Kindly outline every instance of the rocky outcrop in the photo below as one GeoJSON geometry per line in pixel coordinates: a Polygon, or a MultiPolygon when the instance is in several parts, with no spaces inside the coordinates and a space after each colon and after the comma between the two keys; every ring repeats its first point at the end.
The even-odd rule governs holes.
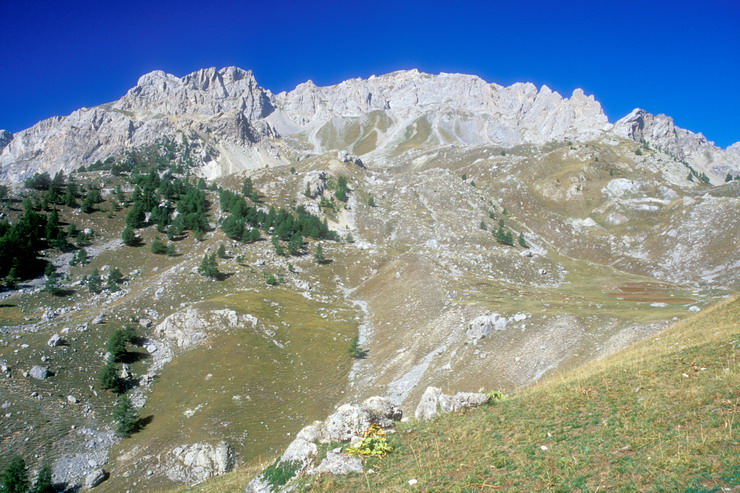
{"type": "MultiPolygon", "coordinates": [[[[362,79],[351,79],[332,86],[319,87],[309,81],[288,92],[274,95],[259,85],[251,72],[234,67],[202,69],[180,78],[158,70],[144,75],[120,100],[91,108],[82,108],[65,117],[52,117],[16,134],[0,131],[0,179],[17,182],[35,172],[68,172],[118,153],[123,149],[150,144],[166,138],[185,138],[205,152],[194,154],[201,175],[213,177],[250,168],[284,164],[282,150],[286,143],[275,142],[278,137],[296,135],[313,147],[312,152],[339,151],[338,160],[363,166],[360,156],[372,155],[374,164],[394,164],[399,152],[422,145],[494,145],[508,147],[524,144],[543,144],[554,141],[588,141],[599,137],[612,128],[598,101],[578,88],[567,98],[545,86],[539,88],[528,82],[504,87],[472,75],[442,73],[435,75],[408,70],[362,79]]],[[[613,134],[637,141],[648,140],[717,179],[720,174],[739,173],[737,153],[722,151],[701,135],[676,127],[671,118],[637,109],[615,124],[613,134]]]]}
{"type": "Polygon", "coordinates": [[[428,387],[424,393],[415,411],[415,419],[422,421],[433,419],[439,415],[479,406],[490,401],[490,395],[479,393],[459,392],[453,396],[442,393],[441,389],[434,387],[428,387]]]}
{"type": "MultiPolygon", "coordinates": [[[[283,464],[289,465],[295,477],[301,474],[345,474],[363,472],[361,459],[348,455],[340,446],[326,453],[326,457],[318,464],[316,460],[318,449],[317,443],[349,442],[358,441],[364,432],[373,424],[377,424],[386,429],[392,428],[394,421],[399,421],[402,417],[402,410],[385,397],[375,396],[366,400],[360,405],[347,404],[339,407],[325,422],[316,422],[303,428],[272,467],[279,467],[283,464]]],[[[247,493],[260,493],[285,489],[268,484],[267,476],[261,474],[250,481],[246,488],[247,493]]]]}
{"type": "Polygon", "coordinates": [[[543,143],[554,140],[572,139],[577,140],[592,139],[608,128],[609,123],[598,102],[578,89],[567,99],[545,86],[539,90],[532,84],[516,84],[506,87],[488,83],[476,76],[444,73],[434,75],[408,70],[365,79],[351,79],[334,86],[318,87],[310,81],[296,87],[293,91],[280,93],[273,98],[276,113],[271,120],[282,134],[306,132],[317,150],[337,149],[350,145],[353,152],[362,154],[374,149],[392,150],[399,145],[398,137],[415,134],[416,139],[432,144],[493,144],[511,146],[523,143],[543,143]],[[353,137],[358,126],[362,127],[359,137],[353,137]]]}
{"type": "Polygon", "coordinates": [[[231,471],[236,463],[236,456],[231,446],[224,441],[215,444],[203,443],[196,443],[177,447],[169,452],[165,459],[165,474],[170,480],[191,485],[197,484],[211,478],[231,471]]]}
{"type": "Polygon", "coordinates": [[[182,311],[176,312],[170,315],[154,329],[154,334],[159,337],[170,339],[181,349],[189,349],[204,342],[207,338],[210,331],[236,329],[242,327],[248,327],[255,328],[259,321],[251,315],[245,314],[239,314],[235,311],[230,309],[213,310],[209,311],[191,307],[182,311]]]}
{"type": "Polygon", "coordinates": [[[0,129],[0,150],[1,152],[4,147],[6,147],[9,142],[13,139],[13,134],[6,130],[2,129],[0,129]]]}
{"type": "Polygon", "coordinates": [[[699,172],[705,172],[715,184],[722,183],[727,173],[735,174],[740,172],[740,156],[728,148],[727,152],[717,147],[704,136],[676,126],[672,118],[663,114],[655,115],[638,108],[615,123],[613,130],[614,134],[639,142],[646,142],[672,155],[679,160],[683,160],[695,168],[699,172]]]}
{"type": "Polygon", "coordinates": [[[494,330],[499,331],[505,330],[507,326],[507,319],[496,313],[487,313],[474,319],[471,323],[466,333],[467,339],[476,344],[479,340],[491,335],[494,330]]]}
{"type": "Polygon", "coordinates": [[[341,447],[328,451],[323,461],[314,469],[309,474],[323,474],[340,475],[363,472],[363,465],[361,459],[342,453],[341,447]]]}

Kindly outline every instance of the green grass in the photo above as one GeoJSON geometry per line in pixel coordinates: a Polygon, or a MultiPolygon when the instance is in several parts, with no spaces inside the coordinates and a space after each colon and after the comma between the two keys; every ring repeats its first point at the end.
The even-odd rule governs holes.
{"type": "Polygon", "coordinates": [[[432,422],[403,424],[391,440],[395,451],[386,458],[367,460],[365,470],[372,468],[374,473],[340,478],[326,477],[303,479],[301,489],[315,491],[411,491],[408,480],[416,478],[419,491],[718,491],[720,487],[736,487],[740,482],[736,412],[740,400],[737,355],[740,339],[740,301],[737,297],[675,325],[659,335],[583,368],[546,381],[506,400],[463,414],[446,415],[432,422]]]}

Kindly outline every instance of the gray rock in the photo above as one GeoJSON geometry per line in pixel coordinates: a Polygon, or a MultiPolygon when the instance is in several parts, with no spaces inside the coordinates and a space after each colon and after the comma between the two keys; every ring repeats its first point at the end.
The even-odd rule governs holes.
{"type": "Polygon", "coordinates": [[[263,478],[261,474],[251,480],[248,484],[245,491],[247,493],[274,493],[272,486],[263,478]]]}
{"type": "Polygon", "coordinates": [[[315,443],[297,437],[287,448],[281,456],[280,461],[285,462],[289,462],[293,461],[301,463],[300,471],[302,471],[311,461],[317,453],[318,449],[315,443]]]}
{"type": "Polygon", "coordinates": [[[229,444],[223,441],[215,444],[201,442],[177,447],[168,453],[165,460],[165,474],[170,480],[191,485],[197,484],[211,478],[231,471],[236,463],[236,455],[229,444]]]}
{"type": "Polygon", "coordinates": [[[364,432],[373,422],[371,413],[367,410],[359,406],[355,405],[346,404],[339,407],[336,412],[329,416],[324,424],[320,441],[322,443],[337,442],[341,442],[350,440],[352,436],[357,436],[364,432]]]}
{"type": "Polygon", "coordinates": [[[239,314],[235,311],[230,309],[213,310],[209,311],[201,310],[195,307],[190,307],[184,310],[173,313],[154,329],[154,334],[158,336],[173,340],[177,346],[183,349],[188,349],[203,343],[207,338],[208,332],[215,329],[224,330],[241,328],[246,326],[255,328],[259,321],[251,315],[245,314],[239,314]]]}
{"type": "Polygon", "coordinates": [[[102,467],[91,472],[85,476],[84,483],[85,488],[91,489],[99,485],[106,480],[108,476],[102,467]]]}
{"type": "Polygon", "coordinates": [[[39,380],[45,380],[49,375],[49,368],[45,366],[35,365],[30,369],[29,374],[32,377],[39,380]]]}
{"type": "Polygon", "coordinates": [[[363,467],[362,461],[357,457],[350,456],[341,452],[341,447],[328,452],[326,457],[319,466],[313,469],[310,474],[323,474],[340,475],[354,473],[363,473],[363,467]]]}
{"type": "Polygon", "coordinates": [[[139,325],[143,328],[147,328],[151,327],[152,323],[153,322],[149,319],[140,319],[139,321],[139,325]]]}
{"type": "Polygon", "coordinates": [[[106,318],[106,314],[105,313],[101,313],[95,317],[92,321],[91,323],[94,324],[100,324],[104,323],[106,318]]]}
{"type": "Polygon", "coordinates": [[[486,313],[486,314],[479,316],[472,321],[466,333],[467,337],[471,342],[476,343],[480,340],[491,335],[494,330],[499,331],[505,330],[507,326],[507,319],[496,313],[486,313]]]}
{"type": "Polygon", "coordinates": [[[64,340],[58,334],[54,334],[47,342],[48,347],[54,347],[61,346],[64,342],[64,340]]]}
{"type": "Polygon", "coordinates": [[[447,395],[442,393],[441,389],[434,387],[428,387],[422,396],[415,412],[415,416],[417,420],[422,421],[432,419],[442,414],[479,406],[488,402],[490,398],[487,394],[477,393],[460,392],[453,396],[447,395]]]}
{"type": "Polygon", "coordinates": [[[76,404],[79,402],[77,398],[76,397],[72,395],[68,395],[67,397],[67,401],[72,404],[76,404]]]}
{"type": "Polygon", "coordinates": [[[392,426],[394,421],[400,421],[403,417],[403,413],[400,407],[392,403],[391,400],[385,397],[378,396],[374,396],[365,400],[362,404],[362,408],[369,412],[372,421],[379,424],[384,428],[388,428],[392,426]]]}

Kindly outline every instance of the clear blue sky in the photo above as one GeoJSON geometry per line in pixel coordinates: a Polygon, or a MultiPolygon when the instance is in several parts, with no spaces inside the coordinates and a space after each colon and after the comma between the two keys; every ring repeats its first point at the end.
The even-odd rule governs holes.
{"type": "Polygon", "coordinates": [[[310,78],[320,85],[333,84],[350,77],[363,77],[414,67],[427,72],[461,72],[479,75],[488,81],[506,85],[522,80],[545,84],[567,96],[578,86],[599,99],[612,122],[636,107],[673,116],[679,126],[701,132],[723,147],[740,139],[740,0],[609,1],[605,0],[541,1],[432,1],[375,0],[371,2],[331,1],[155,1],[0,0],[0,128],[18,131],[48,117],[118,99],[144,73],[158,68],[180,76],[203,67],[234,65],[253,70],[259,83],[275,92],[289,89],[310,78]]]}

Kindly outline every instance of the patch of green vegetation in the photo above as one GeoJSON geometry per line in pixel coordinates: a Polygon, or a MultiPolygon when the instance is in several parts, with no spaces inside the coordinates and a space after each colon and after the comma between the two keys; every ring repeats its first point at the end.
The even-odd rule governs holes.
{"type": "Polygon", "coordinates": [[[300,468],[300,462],[296,461],[281,461],[278,459],[263,472],[262,476],[269,485],[274,489],[284,486],[290,480],[295,477],[300,468]]]}
{"type": "Polygon", "coordinates": [[[404,491],[410,478],[418,480],[417,487],[427,491],[593,491],[605,488],[616,491],[716,491],[737,486],[737,428],[734,424],[740,380],[737,365],[740,311],[740,300],[736,298],[677,324],[650,341],[645,341],[555,380],[545,382],[491,407],[485,406],[463,415],[444,415],[430,423],[402,423],[397,434],[401,445],[385,459],[366,464],[376,473],[352,477],[318,477],[301,481],[298,489],[315,491],[404,491]]]}

